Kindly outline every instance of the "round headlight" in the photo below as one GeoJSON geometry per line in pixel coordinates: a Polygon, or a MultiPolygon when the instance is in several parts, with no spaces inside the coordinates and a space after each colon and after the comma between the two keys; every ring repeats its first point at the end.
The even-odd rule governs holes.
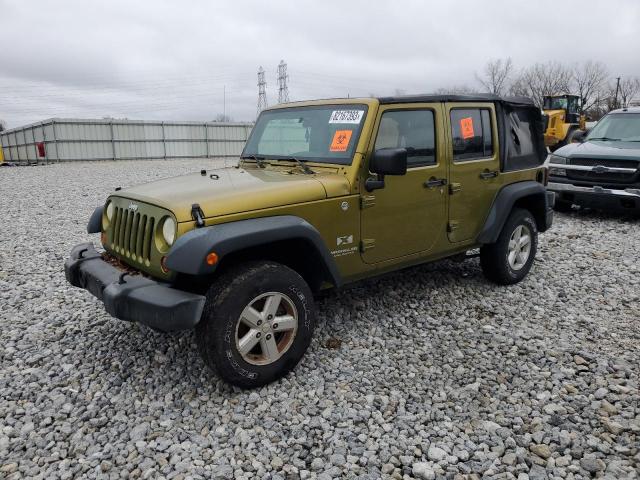
{"type": "Polygon", "coordinates": [[[113,216],[114,207],[112,202],[109,201],[106,207],[106,216],[109,222],[112,220],[113,216]]]}
{"type": "Polygon", "coordinates": [[[170,217],[166,217],[163,222],[162,229],[162,234],[165,241],[169,247],[174,243],[176,236],[176,225],[174,220],[170,217]]]}

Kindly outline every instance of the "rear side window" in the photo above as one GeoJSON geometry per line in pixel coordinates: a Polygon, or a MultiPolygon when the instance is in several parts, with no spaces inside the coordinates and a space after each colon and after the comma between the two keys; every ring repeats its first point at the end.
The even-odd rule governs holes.
{"type": "Polygon", "coordinates": [[[456,161],[465,161],[482,158],[490,157],[493,155],[492,126],[490,110],[486,109],[453,109],[450,113],[452,133],[453,151],[453,159],[456,161]]]}
{"type": "Polygon", "coordinates": [[[384,148],[406,148],[408,167],[427,165],[432,165],[436,163],[435,150],[435,137],[434,114],[432,110],[398,110],[396,111],[387,111],[382,115],[375,145],[376,150],[384,148]]]}

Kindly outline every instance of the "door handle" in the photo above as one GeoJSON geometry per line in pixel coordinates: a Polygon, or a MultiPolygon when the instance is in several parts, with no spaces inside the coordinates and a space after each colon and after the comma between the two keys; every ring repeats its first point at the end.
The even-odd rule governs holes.
{"type": "Polygon", "coordinates": [[[480,178],[485,180],[488,179],[494,178],[498,176],[498,172],[497,171],[493,171],[485,170],[479,174],[480,178]]]}
{"type": "Polygon", "coordinates": [[[444,178],[438,179],[432,176],[429,180],[424,183],[424,186],[428,188],[435,188],[440,186],[444,186],[447,184],[447,180],[444,178]]]}

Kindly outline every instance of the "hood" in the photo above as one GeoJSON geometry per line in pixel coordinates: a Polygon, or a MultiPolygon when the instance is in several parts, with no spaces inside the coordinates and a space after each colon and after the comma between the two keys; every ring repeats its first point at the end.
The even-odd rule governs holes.
{"type": "Polygon", "coordinates": [[[333,172],[318,172],[312,175],[292,173],[291,169],[229,168],[207,170],[205,175],[198,173],[169,178],[124,189],[118,192],[117,196],[135,200],[159,206],[173,212],[178,222],[192,221],[191,211],[193,203],[199,204],[206,218],[298,203],[320,200],[335,196],[346,195],[350,193],[349,183],[344,176],[333,172]]]}
{"type": "Polygon", "coordinates": [[[556,155],[569,158],[575,157],[586,158],[593,158],[619,160],[640,160],[640,143],[636,142],[595,141],[589,141],[582,143],[575,143],[569,144],[553,152],[556,155]]]}

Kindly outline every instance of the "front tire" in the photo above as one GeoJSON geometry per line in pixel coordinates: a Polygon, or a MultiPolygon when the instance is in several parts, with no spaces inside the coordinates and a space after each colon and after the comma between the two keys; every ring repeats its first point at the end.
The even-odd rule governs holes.
{"type": "Polygon", "coordinates": [[[516,208],[510,214],[496,242],[482,247],[480,253],[480,262],[484,275],[490,280],[498,284],[505,285],[515,284],[523,279],[531,269],[537,249],[537,228],[535,220],[528,210],[516,208]]]}
{"type": "Polygon", "coordinates": [[[316,316],[312,293],[300,275],[286,266],[272,262],[255,262],[241,265],[221,276],[209,289],[202,319],[196,328],[196,340],[199,351],[206,364],[228,383],[243,388],[255,388],[277,380],[294,368],[301,359],[311,342],[316,316]]]}

